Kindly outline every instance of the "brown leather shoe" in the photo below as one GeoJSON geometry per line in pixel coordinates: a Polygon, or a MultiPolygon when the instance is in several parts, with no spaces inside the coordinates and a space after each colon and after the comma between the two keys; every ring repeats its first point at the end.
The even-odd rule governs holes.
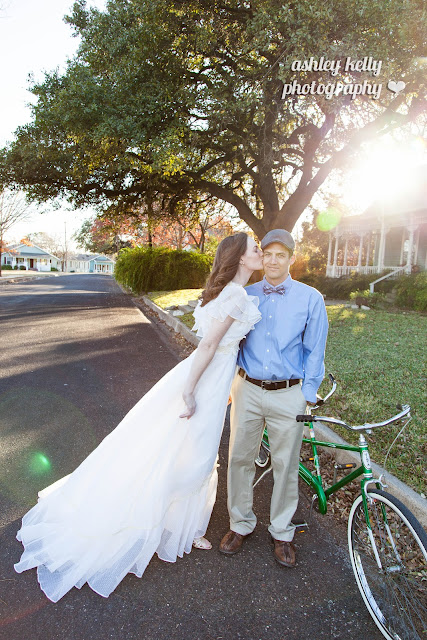
{"type": "Polygon", "coordinates": [[[244,539],[251,534],[243,535],[235,532],[231,530],[222,538],[219,548],[220,552],[226,555],[233,555],[241,549],[244,539]]]}
{"type": "Polygon", "coordinates": [[[291,568],[295,567],[296,562],[295,547],[293,543],[284,541],[277,540],[272,537],[272,541],[274,545],[273,555],[276,561],[281,565],[286,567],[291,568]]]}

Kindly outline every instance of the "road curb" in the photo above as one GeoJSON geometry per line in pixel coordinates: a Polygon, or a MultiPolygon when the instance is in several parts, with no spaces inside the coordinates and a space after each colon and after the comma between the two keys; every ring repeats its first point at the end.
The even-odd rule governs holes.
{"type": "MultiPolygon", "coordinates": [[[[378,477],[383,474],[387,485],[386,491],[391,493],[408,507],[420,522],[423,527],[427,529],[427,499],[423,498],[415,491],[392,474],[376,463],[372,462],[372,468],[376,477],[378,477]]],[[[171,315],[159,307],[151,300],[146,295],[141,298],[161,319],[194,346],[198,345],[200,339],[177,318],[171,315]]],[[[318,422],[314,425],[317,439],[325,441],[349,445],[344,439],[323,423],[318,422]]],[[[324,449],[331,453],[337,462],[353,462],[360,463],[360,457],[356,452],[334,449],[325,447],[324,449]]]]}
{"type": "Polygon", "coordinates": [[[175,330],[175,332],[179,333],[189,342],[193,345],[197,347],[201,339],[197,337],[195,333],[194,333],[174,316],[165,311],[158,306],[147,296],[142,296],[142,299],[146,305],[152,309],[159,317],[162,320],[169,326],[175,330]]]}
{"type": "Polygon", "coordinates": [[[52,273],[48,275],[44,276],[39,275],[35,276],[21,276],[13,278],[10,278],[3,276],[0,279],[0,284],[7,284],[21,282],[28,282],[36,280],[46,279],[50,277],[57,277],[60,275],[66,275],[59,272],[57,273],[52,273]]]}

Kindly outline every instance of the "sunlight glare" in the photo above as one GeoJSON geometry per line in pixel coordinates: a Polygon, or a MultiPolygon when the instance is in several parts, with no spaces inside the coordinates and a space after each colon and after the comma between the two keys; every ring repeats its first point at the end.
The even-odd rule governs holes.
{"type": "Polygon", "coordinates": [[[315,221],[317,228],[321,231],[330,231],[336,227],[339,224],[341,216],[340,212],[335,207],[330,207],[325,211],[320,213],[317,217],[315,221]]]}
{"type": "Polygon", "coordinates": [[[374,148],[366,149],[358,164],[349,176],[345,191],[345,202],[354,210],[362,210],[366,208],[378,199],[388,199],[403,193],[408,189],[412,179],[414,167],[427,162],[426,152],[427,148],[426,141],[418,136],[413,136],[410,140],[398,142],[393,140],[378,142],[374,148]]]}
{"type": "Polygon", "coordinates": [[[32,455],[30,463],[30,471],[34,474],[38,475],[49,472],[51,468],[51,463],[49,459],[41,452],[37,452],[32,455]]]}

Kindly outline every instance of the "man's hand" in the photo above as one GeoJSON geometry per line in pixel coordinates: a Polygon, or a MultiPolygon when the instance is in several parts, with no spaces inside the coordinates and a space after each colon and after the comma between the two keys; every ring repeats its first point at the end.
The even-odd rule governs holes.
{"type": "Polygon", "coordinates": [[[185,418],[189,419],[195,413],[196,409],[196,404],[195,400],[194,393],[187,393],[183,392],[183,398],[185,403],[187,407],[187,409],[184,413],[179,416],[181,418],[185,418]]]}

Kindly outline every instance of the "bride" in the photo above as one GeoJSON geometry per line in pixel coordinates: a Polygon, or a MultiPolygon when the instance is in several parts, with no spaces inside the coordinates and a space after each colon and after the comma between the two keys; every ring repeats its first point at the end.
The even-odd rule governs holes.
{"type": "Polygon", "coordinates": [[[86,583],[101,596],[108,597],[128,572],[141,577],[154,553],[163,561],[174,562],[192,547],[211,548],[210,543],[204,538],[216,496],[217,479],[216,462],[230,388],[236,369],[236,359],[239,343],[261,317],[257,307],[258,299],[247,294],[244,287],[253,271],[262,268],[262,254],[255,241],[244,233],[238,233],[225,239],[219,244],[210,276],[194,315],[196,332],[202,339],[194,352],[165,375],[131,410],[121,422],[73,472],[40,492],[38,502],[24,517],[17,538],[23,543],[24,551],[15,568],[18,573],[36,567],[41,588],[51,601],[56,602],[74,586],[80,588],[86,583]],[[155,440],[158,457],[147,459],[145,453],[155,440]]]}

